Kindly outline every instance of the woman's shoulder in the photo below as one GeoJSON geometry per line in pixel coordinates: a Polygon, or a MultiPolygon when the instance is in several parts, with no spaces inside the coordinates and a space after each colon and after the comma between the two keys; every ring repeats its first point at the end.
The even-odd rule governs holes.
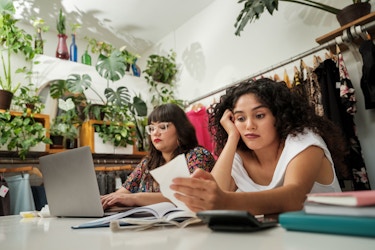
{"type": "Polygon", "coordinates": [[[292,145],[296,147],[308,146],[313,145],[319,146],[323,148],[327,147],[325,142],[321,136],[313,131],[309,129],[305,129],[304,132],[300,133],[296,135],[289,135],[286,140],[285,144],[290,146],[292,145]]]}
{"type": "Polygon", "coordinates": [[[204,147],[202,146],[197,146],[193,148],[188,151],[187,154],[200,154],[211,155],[211,152],[204,147]]]}
{"type": "Polygon", "coordinates": [[[189,166],[202,166],[208,170],[209,172],[212,169],[215,163],[216,162],[214,157],[209,150],[201,146],[197,146],[189,150],[185,155],[186,158],[189,166]]]}
{"type": "Polygon", "coordinates": [[[197,159],[205,159],[205,161],[214,161],[214,157],[211,152],[204,147],[202,146],[196,146],[188,151],[185,155],[187,160],[194,158],[197,159]]]}

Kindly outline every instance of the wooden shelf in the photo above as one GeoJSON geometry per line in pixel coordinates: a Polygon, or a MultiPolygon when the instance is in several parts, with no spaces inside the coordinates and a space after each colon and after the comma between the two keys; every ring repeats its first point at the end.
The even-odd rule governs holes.
{"type": "MultiPolygon", "coordinates": [[[[343,32],[353,26],[363,25],[370,22],[375,20],[375,12],[373,12],[356,20],[347,24],[320,37],[316,38],[316,42],[320,44],[323,44],[336,38],[343,35],[343,32]]],[[[373,28],[366,31],[372,36],[370,37],[375,37],[375,28],[373,28]]],[[[360,38],[356,38],[353,42],[358,45],[364,40],[360,38]]],[[[347,50],[348,48],[345,44],[341,44],[340,47],[341,51],[347,50]]],[[[333,52],[335,52],[335,46],[329,49],[333,52]]]]}

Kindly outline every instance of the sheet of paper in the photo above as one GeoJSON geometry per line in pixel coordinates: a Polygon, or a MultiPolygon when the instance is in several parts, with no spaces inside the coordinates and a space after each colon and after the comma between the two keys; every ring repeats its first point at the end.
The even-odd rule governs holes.
{"type": "Polygon", "coordinates": [[[150,171],[151,174],[155,180],[159,183],[162,194],[172,202],[179,208],[190,211],[190,209],[182,202],[176,199],[174,196],[175,191],[171,190],[169,186],[172,184],[172,179],[179,177],[190,177],[190,175],[184,154],[180,154],[172,160],[164,165],[150,171]]]}

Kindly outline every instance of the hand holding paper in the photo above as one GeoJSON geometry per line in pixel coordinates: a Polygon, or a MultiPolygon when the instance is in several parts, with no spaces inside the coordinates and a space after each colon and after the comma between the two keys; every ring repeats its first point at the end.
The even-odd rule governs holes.
{"type": "Polygon", "coordinates": [[[190,209],[182,202],[178,200],[173,196],[175,191],[171,190],[169,186],[172,184],[172,180],[177,177],[190,177],[190,175],[184,154],[180,154],[172,160],[164,165],[150,171],[151,174],[155,180],[159,183],[162,194],[172,202],[179,208],[190,211],[190,209]]]}

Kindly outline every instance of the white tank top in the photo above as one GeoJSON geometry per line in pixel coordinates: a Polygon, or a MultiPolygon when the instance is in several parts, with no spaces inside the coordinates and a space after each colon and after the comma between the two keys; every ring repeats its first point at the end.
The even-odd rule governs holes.
{"type": "Polygon", "coordinates": [[[289,162],[297,155],[309,146],[317,146],[323,149],[326,157],[331,163],[332,169],[334,174],[334,178],[331,184],[325,185],[315,182],[310,193],[333,192],[342,192],[336,176],[331,155],[324,140],[318,135],[309,130],[308,129],[306,134],[300,134],[296,136],[288,135],[285,142],[285,146],[280,157],[270,184],[265,186],[254,183],[252,179],[248,175],[244,168],[242,158],[236,153],[235,155],[231,174],[237,186],[237,192],[250,192],[274,189],[283,185],[285,173],[289,162]]]}

